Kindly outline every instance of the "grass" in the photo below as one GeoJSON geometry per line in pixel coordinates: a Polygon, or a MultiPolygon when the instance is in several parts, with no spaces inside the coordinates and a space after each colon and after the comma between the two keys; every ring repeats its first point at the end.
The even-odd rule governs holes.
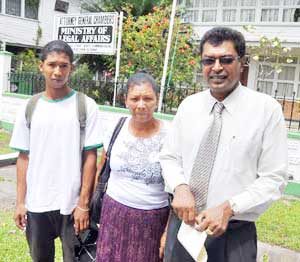
{"type": "MultiPolygon", "coordinates": [[[[256,224],[257,224],[258,237],[260,241],[271,244],[276,245],[297,251],[300,251],[300,221],[299,217],[300,211],[300,200],[280,200],[272,205],[270,209],[260,217],[256,224]]],[[[28,253],[28,249],[24,234],[16,228],[12,218],[13,214],[12,211],[0,211],[0,258],[1,262],[30,262],[31,260],[28,253]]],[[[56,262],[61,262],[62,258],[61,245],[59,239],[56,242],[56,262]]],[[[269,261],[268,257],[265,253],[263,260],[265,262],[269,261]]]]}
{"type": "Polygon", "coordinates": [[[10,153],[15,152],[14,150],[10,149],[8,145],[9,145],[9,143],[11,135],[7,132],[2,129],[0,129],[0,154],[6,154],[10,153]]]}
{"type": "Polygon", "coordinates": [[[290,249],[300,252],[300,221],[299,217],[300,211],[300,200],[285,200],[283,199],[273,204],[271,208],[260,217],[256,224],[257,225],[258,239],[263,242],[276,245],[290,249]]]}
{"type": "MultiPolygon", "coordinates": [[[[24,233],[16,227],[12,218],[14,213],[11,211],[0,211],[0,262],[30,262],[32,261],[28,252],[28,248],[25,237],[24,233]]],[[[55,262],[62,262],[61,244],[58,238],[55,243],[56,245],[56,255],[55,262]]]]}

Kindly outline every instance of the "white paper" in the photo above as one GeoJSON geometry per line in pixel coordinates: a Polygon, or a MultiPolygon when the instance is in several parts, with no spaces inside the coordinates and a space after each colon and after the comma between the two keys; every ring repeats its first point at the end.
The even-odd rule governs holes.
{"type": "Polygon", "coordinates": [[[207,233],[205,232],[200,232],[195,229],[193,227],[182,222],[182,223],[179,229],[177,237],[179,241],[192,257],[195,261],[200,262],[206,262],[207,260],[207,255],[204,243],[207,237],[207,233]]]}

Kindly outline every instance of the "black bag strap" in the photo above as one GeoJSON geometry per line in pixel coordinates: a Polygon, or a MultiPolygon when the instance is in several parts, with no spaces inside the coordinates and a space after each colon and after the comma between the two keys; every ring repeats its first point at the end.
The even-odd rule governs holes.
{"type": "Polygon", "coordinates": [[[106,154],[106,158],[108,162],[109,165],[109,160],[112,148],[113,145],[121,129],[127,118],[128,117],[121,117],[118,122],[114,130],[111,138],[110,141],[106,154]]]}

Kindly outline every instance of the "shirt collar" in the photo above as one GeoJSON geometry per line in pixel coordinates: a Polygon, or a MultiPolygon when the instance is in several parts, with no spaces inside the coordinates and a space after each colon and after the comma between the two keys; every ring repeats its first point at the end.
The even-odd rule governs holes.
{"type": "MultiPolygon", "coordinates": [[[[235,110],[238,105],[239,97],[241,94],[243,87],[240,82],[239,84],[222,102],[225,107],[225,109],[228,113],[233,114],[234,114],[235,110]]],[[[216,102],[220,102],[215,98],[214,98],[208,90],[207,95],[208,93],[207,106],[208,113],[211,113],[214,105],[215,105],[216,102]]]]}

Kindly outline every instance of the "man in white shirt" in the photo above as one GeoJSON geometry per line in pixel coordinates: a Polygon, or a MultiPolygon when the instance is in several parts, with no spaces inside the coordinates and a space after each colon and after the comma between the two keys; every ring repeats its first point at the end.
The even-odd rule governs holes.
{"type": "Polygon", "coordinates": [[[38,100],[32,116],[31,125],[26,121],[25,112],[26,104],[22,109],[16,119],[10,146],[20,151],[17,163],[17,194],[16,209],[14,218],[16,224],[20,229],[25,230],[31,256],[33,261],[54,262],[54,238],[61,237],[63,253],[63,260],[69,262],[76,261],[74,246],[76,242],[76,234],[88,227],[89,223],[89,201],[93,187],[96,168],[96,149],[99,145],[99,135],[97,115],[98,109],[95,101],[84,95],[86,110],[85,135],[83,143],[83,153],[81,152],[80,137],[80,127],[77,112],[77,92],[68,86],[69,77],[73,69],[73,51],[67,43],[57,40],[49,43],[43,48],[39,68],[45,79],[45,91],[38,100]]]}
{"type": "Polygon", "coordinates": [[[249,262],[256,261],[257,248],[256,231],[254,222],[270,205],[274,201],[280,198],[285,186],[285,179],[287,168],[287,137],[283,114],[279,103],[269,96],[254,91],[241,85],[239,81],[245,58],[245,41],[242,34],[229,28],[219,27],[209,30],[203,37],[200,44],[201,61],[204,78],[208,84],[209,89],[186,98],[179,107],[173,122],[173,127],[168,135],[160,156],[166,186],[174,197],[172,202],[173,212],[170,218],[165,253],[165,262],[194,261],[177,240],[177,233],[182,221],[193,226],[200,231],[206,231],[209,235],[205,244],[208,254],[208,262],[249,262]],[[218,145],[209,177],[205,208],[197,210],[194,194],[191,189],[190,180],[194,163],[200,160],[195,158],[208,128],[214,120],[213,108],[217,102],[221,102],[224,106],[221,116],[222,125],[218,145]]]}

